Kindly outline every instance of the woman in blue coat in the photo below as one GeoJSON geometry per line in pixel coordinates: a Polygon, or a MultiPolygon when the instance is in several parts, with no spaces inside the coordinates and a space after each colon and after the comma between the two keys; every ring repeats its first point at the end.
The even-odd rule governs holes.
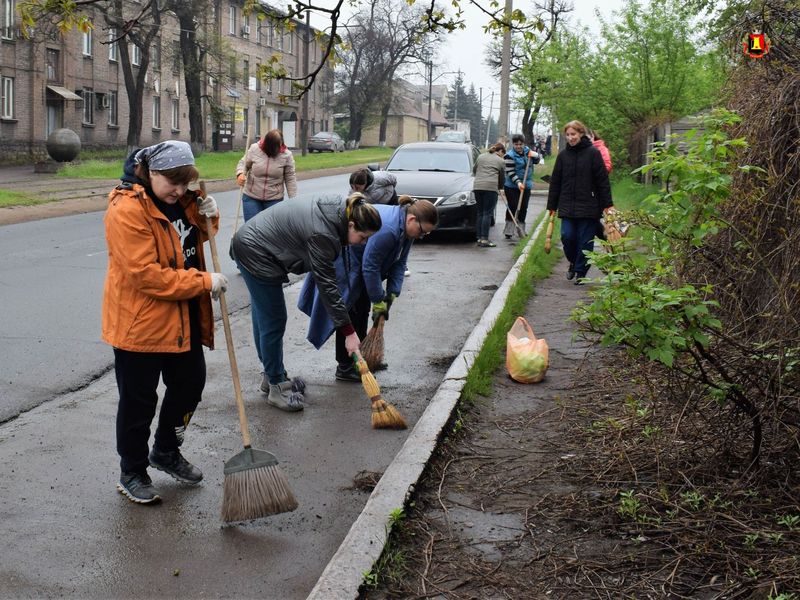
{"type": "MultiPolygon", "coordinates": [[[[337,284],[349,311],[350,319],[360,340],[366,335],[371,302],[373,321],[383,314],[387,319],[392,302],[401,293],[408,256],[414,240],[420,239],[433,231],[438,224],[438,214],[433,204],[426,200],[418,200],[409,196],[400,196],[397,206],[385,205],[373,205],[380,213],[382,225],[379,231],[369,239],[365,245],[349,246],[336,261],[337,284]]],[[[319,293],[312,274],[308,274],[298,301],[298,308],[311,317],[307,338],[318,350],[334,331],[334,325],[319,297],[319,293]]],[[[360,378],[345,347],[344,338],[336,331],[336,379],[344,381],[361,382],[360,378]]]]}

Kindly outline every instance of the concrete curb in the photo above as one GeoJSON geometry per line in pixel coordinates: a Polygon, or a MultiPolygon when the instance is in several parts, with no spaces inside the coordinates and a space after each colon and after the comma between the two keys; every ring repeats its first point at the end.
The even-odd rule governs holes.
{"type": "Polygon", "coordinates": [[[382,553],[391,529],[390,513],[394,510],[405,506],[438,443],[441,433],[457,403],[466,381],[466,377],[487,336],[505,305],[507,297],[547,220],[542,218],[521,254],[495,293],[477,325],[466,341],[459,355],[454,359],[441,384],[400,450],[386,470],[370,496],[364,508],[308,596],[308,600],[323,600],[357,598],[365,573],[369,572],[382,553]]]}

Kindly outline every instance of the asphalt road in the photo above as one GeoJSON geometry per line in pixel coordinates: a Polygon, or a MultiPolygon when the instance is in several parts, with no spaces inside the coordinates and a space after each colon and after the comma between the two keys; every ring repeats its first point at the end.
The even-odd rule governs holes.
{"type": "MultiPolygon", "coordinates": [[[[2,300],[2,329],[0,339],[3,348],[0,363],[0,423],[61,394],[83,388],[111,368],[113,359],[110,347],[100,341],[100,315],[107,258],[102,211],[80,215],[2,226],[0,240],[0,289],[2,300]]],[[[229,275],[237,270],[226,254],[235,220],[238,192],[215,193],[223,215],[218,244],[223,271],[229,275]]],[[[349,188],[347,174],[305,180],[300,184],[301,196],[346,192],[349,188]]],[[[242,280],[236,277],[227,297],[230,309],[238,309],[250,302],[242,280]]],[[[207,250],[208,265],[212,261],[207,250]]]]}
{"type": "MultiPolygon", "coordinates": [[[[39,405],[0,426],[0,517],[4,542],[0,548],[0,597],[160,598],[165,597],[305,598],[365,503],[369,493],[353,487],[354,478],[364,471],[383,472],[405,440],[406,432],[371,430],[369,404],[359,384],[335,382],[332,341],[318,352],[304,340],[307,318],[290,308],[285,350],[287,369],[308,379],[307,409],[299,414],[286,414],[267,406],[258,390],[259,367],[251,339],[251,325],[242,281],[233,274],[230,297],[233,331],[254,446],[276,453],[299,501],[297,512],[234,526],[221,526],[219,516],[222,494],[222,463],[242,449],[222,331],[217,329],[218,349],[207,353],[208,381],[203,400],[187,433],[184,453],[205,472],[205,481],[195,488],[180,485],[157,471],[152,477],[164,500],[160,506],[134,506],[115,491],[119,462],[114,448],[115,382],[110,367],[111,349],[99,342],[99,306],[105,263],[101,213],[4,227],[0,249],[7,252],[0,276],[3,287],[4,336],[2,406],[9,406],[6,394],[13,388],[16,400],[39,405]]],[[[385,330],[389,370],[377,375],[385,397],[402,411],[412,428],[513,262],[513,246],[504,242],[494,249],[480,249],[469,241],[432,236],[411,251],[411,272],[385,330]]],[[[216,194],[224,215],[232,215],[236,194],[216,194]]],[[[315,180],[327,192],[339,188],[345,177],[315,180]]],[[[234,218],[224,217],[220,246],[227,247],[234,218]]],[[[293,308],[300,285],[287,287],[287,305],[293,308]]],[[[317,193],[307,181],[303,193],[317,193]]]]}

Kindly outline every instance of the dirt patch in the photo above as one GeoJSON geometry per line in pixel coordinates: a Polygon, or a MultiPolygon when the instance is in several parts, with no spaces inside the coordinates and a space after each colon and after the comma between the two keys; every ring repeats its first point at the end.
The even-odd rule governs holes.
{"type": "Polygon", "coordinates": [[[496,375],[492,396],[458,408],[450,432],[433,457],[407,509],[407,518],[396,526],[378,567],[379,586],[362,591],[362,598],[498,599],[503,598],[676,598],[710,599],[735,598],[794,598],[800,583],[800,517],[792,486],[767,475],[760,480],[746,479],[728,465],[712,464],[707,472],[690,474],[699,452],[680,432],[679,422],[692,419],[691,410],[658,412],[623,357],[612,350],[599,350],[575,338],[569,312],[587,291],[564,280],[565,263],[549,279],[539,285],[525,312],[537,335],[549,340],[551,364],[544,382],[527,386],[510,381],[503,368],[496,375]]]}

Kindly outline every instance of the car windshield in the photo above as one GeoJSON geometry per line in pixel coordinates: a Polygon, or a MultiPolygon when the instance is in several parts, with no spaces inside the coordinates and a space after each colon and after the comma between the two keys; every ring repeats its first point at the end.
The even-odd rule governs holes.
{"type": "Polygon", "coordinates": [[[437,141],[444,141],[463,142],[465,139],[465,134],[461,132],[450,132],[448,133],[443,133],[437,137],[437,141]]]}
{"type": "Polygon", "coordinates": [[[440,171],[469,173],[471,169],[468,152],[458,149],[411,148],[411,149],[399,149],[391,159],[386,168],[387,171],[440,171]]]}
{"type": "Polygon", "coordinates": [[[330,133],[321,132],[316,134],[313,137],[313,139],[330,139],[334,136],[330,133]]]}

